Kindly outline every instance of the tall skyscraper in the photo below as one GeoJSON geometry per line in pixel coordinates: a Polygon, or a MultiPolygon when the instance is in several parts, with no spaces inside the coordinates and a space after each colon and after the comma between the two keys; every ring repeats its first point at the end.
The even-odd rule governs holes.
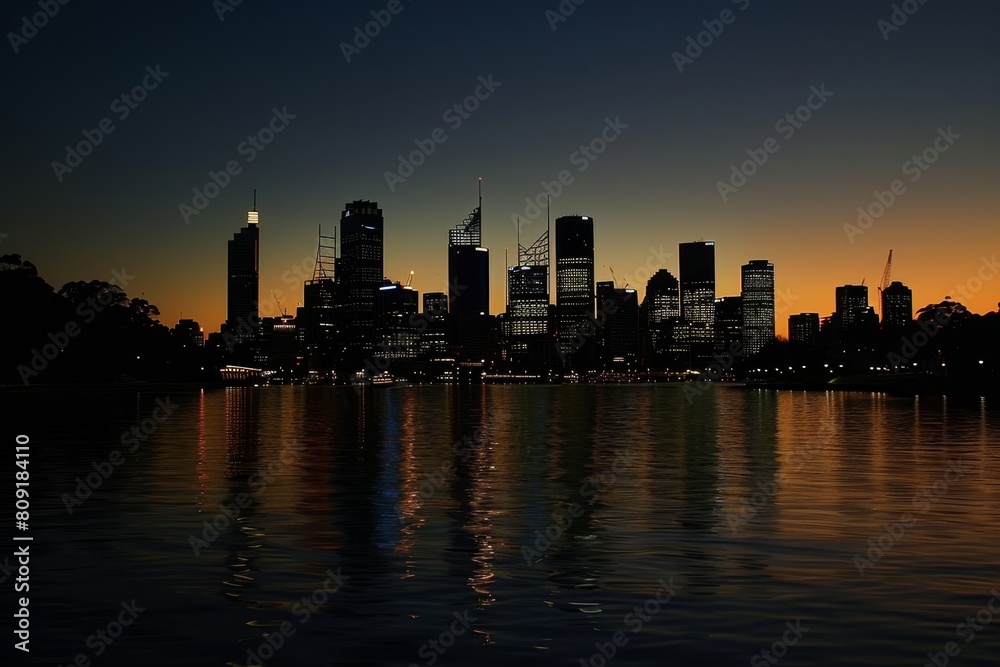
{"type": "Polygon", "coordinates": [[[555,228],[556,262],[556,302],[558,342],[568,354],[574,340],[593,323],[595,315],[594,256],[594,219],[586,216],[565,216],[557,219],[555,228]]]}
{"type": "Polygon", "coordinates": [[[742,267],[742,307],[743,321],[742,332],[745,356],[753,356],[759,354],[763,348],[775,339],[775,291],[774,264],[765,260],[753,260],[742,267]]]}
{"type": "Polygon", "coordinates": [[[882,324],[883,328],[902,328],[912,323],[913,319],[913,311],[912,290],[899,281],[894,281],[881,293],[881,302],[882,324]]]}
{"type": "Polygon", "coordinates": [[[323,375],[334,369],[336,362],[343,354],[343,337],[341,333],[341,320],[338,316],[341,303],[339,286],[336,282],[336,243],[335,230],[333,236],[324,236],[320,227],[318,238],[317,255],[312,278],[304,283],[304,304],[298,309],[297,320],[305,354],[306,366],[310,374],[323,375]]]}
{"type": "Polygon", "coordinates": [[[605,369],[624,370],[634,366],[638,363],[640,346],[639,323],[639,304],[636,290],[627,288],[617,288],[614,282],[597,282],[596,289],[597,300],[607,309],[606,319],[603,326],[597,332],[598,346],[601,361],[605,369]]]}
{"type": "Polygon", "coordinates": [[[518,239],[518,266],[508,267],[508,315],[510,322],[511,335],[516,341],[527,336],[535,336],[548,333],[549,301],[549,267],[550,255],[549,232],[545,231],[530,247],[524,247],[518,239]]]}
{"type": "Polygon", "coordinates": [[[845,285],[836,288],[836,314],[845,330],[849,329],[863,317],[869,308],[868,287],[863,285],[845,285]]]}
{"type": "Polygon", "coordinates": [[[721,351],[735,355],[738,346],[743,346],[743,355],[747,355],[745,340],[746,333],[744,328],[745,314],[745,302],[743,296],[729,296],[716,299],[715,310],[717,341],[721,347],[721,351]]]}
{"type": "Polygon", "coordinates": [[[480,180],[479,206],[460,224],[449,231],[448,262],[449,308],[449,323],[452,334],[452,341],[461,362],[475,364],[485,362],[491,353],[493,326],[490,314],[489,291],[489,250],[482,246],[482,201],[480,180]]]}
{"type": "Polygon", "coordinates": [[[259,217],[256,208],[256,193],[254,199],[254,209],[247,213],[247,226],[241,229],[228,243],[227,314],[227,328],[241,340],[250,339],[258,323],[259,295],[259,217]]]}
{"type": "Polygon", "coordinates": [[[680,317],[680,302],[679,281],[667,269],[661,269],[648,280],[643,304],[647,319],[646,324],[649,336],[650,353],[655,356],[666,353],[670,344],[669,336],[675,323],[680,317]]]}
{"type": "Polygon", "coordinates": [[[384,222],[383,213],[376,202],[358,200],[345,205],[341,218],[341,253],[336,262],[336,276],[341,300],[346,348],[346,361],[355,371],[374,350],[376,343],[376,315],[377,293],[384,276],[384,222]]]}
{"type": "Polygon", "coordinates": [[[715,259],[715,241],[700,241],[679,244],[679,257],[681,306],[681,317],[689,323],[693,357],[702,363],[710,361],[714,351],[715,333],[716,257],[715,259]]]}
{"type": "Polygon", "coordinates": [[[480,205],[461,223],[449,231],[448,262],[449,304],[449,313],[456,316],[489,314],[489,250],[482,246],[482,202],[480,196],[480,205]]]}

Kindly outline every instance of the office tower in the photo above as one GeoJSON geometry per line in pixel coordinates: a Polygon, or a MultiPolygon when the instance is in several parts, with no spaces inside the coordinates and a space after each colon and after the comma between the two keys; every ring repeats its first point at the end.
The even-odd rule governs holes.
{"type": "Polygon", "coordinates": [[[868,286],[845,285],[836,288],[836,313],[845,331],[849,329],[862,318],[869,308],[868,291],[868,286]]]}
{"type": "Polygon", "coordinates": [[[763,348],[775,339],[775,293],[774,264],[765,260],[753,260],[742,266],[742,310],[743,314],[742,333],[745,356],[749,357],[760,353],[763,348]]]}
{"type": "Polygon", "coordinates": [[[717,299],[715,303],[715,312],[717,339],[720,346],[719,352],[736,356],[746,355],[746,332],[744,328],[744,324],[746,317],[746,307],[744,298],[740,296],[730,296],[717,299]]]}
{"type": "Polygon", "coordinates": [[[262,317],[258,334],[258,340],[255,351],[255,362],[258,367],[276,372],[281,379],[286,380],[294,378],[298,375],[300,356],[299,338],[297,325],[292,315],[284,314],[277,317],[262,317]]]}
{"type": "Polygon", "coordinates": [[[508,316],[510,323],[510,335],[516,340],[548,333],[549,298],[549,232],[545,231],[530,247],[524,247],[518,239],[518,266],[508,267],[508,316]]]}
{"type": "Polygon", "coordinates": [[[449,231],[448,261],[449,307],[449,323],[452,334],[452,343],[457,349],[460,361],[465,363],[482,364],[491,356],[493,334],[489,303],[489,249],[482,247],[482,197],[480,180],[480,193],[479,206],[460,224],[449,231]]]}
{"type": "Polygon", "coordinates": [[[386,359],[415,359],[419,351],[419,342],[420,328],[417,318],[419,303],[419,294],[412,286],[385,281],[379,290],[377,304],[379,341],[376,356],[386,359]]]}
{"type": "Polygon", "coordinates": [[[714,322],[715,284],[715,242],[680,243],[679,250],[681,309],[681,316],[693,325],[699,325],[704,330],[710,330],[714,322]]]}
{"type": "Polygon", "coordinates": [[[639,359],[639,304],[636,290],[627,288],[617,288],[614,282],[597,282],[596,289],[597,300],[605,315],[604,325],[597,332],[598,351],[604,368],[610,370],[625,370],[634,369],[639,359]]]}
{"type": "Polygon", "coordinates": [[[789,316],[788,326],[790,342],[805,345],[812,347],[818,343],[820,328],[820,318],[818,313],[802,313],[789,316]]]}
{"type": "Polygon", "coordinates": [[[646,326],[649,338],[649,354],[654,359],[668,351],[670,343],[670,333],[675,323],[680,317],[680,302],[679,281],[667,269],[661,269],[648,280],[643,305],[646,317],[646,326]]]}
{"type": "Polygon", "coordinates": [[[440,292],[428,292],[423,295],[423,312],[428,319],[433,318],[440,318],[446,315],[448,311],[448,299],[447,294],[440,292]]]}
{"type": "Polygon", "coordinates": [[[258,324],[259,290],[259,219],[254,195],[254,209],[247,213],[247,226],[241,229],[228,243],[227,323],[227,329],[243,342],[252,338],[258,324]]]}
{"type": "Polygon", "coordinates": [[[911,324],[913,320],[913,311],[912,290],[899,281],[895,281],[882,291],[881,298],[882,328],[902,328],[911,324]]]}
{"type": "Polygon", "coordinates": [[[694,361],[704,364],[711,361],[715,346],[715,243],[711,240],[679,244],[679,254],[681,309],[681,316],[690,326],[690,336],[694,361]]]}
{"type": "MultiPolygon", "coordinates": [[[[583,350],[573,349],[581,334],[592,327],[595,314],[594,273],[594,219],[586,216],[565,216],[557,219],[555,228],[556,262],[556,302],[558,342],[567,360],[575,353],[583,350]]],[[[584,350],[583,364],[587,364],[586,354],[584,350]]]]}
{"type": "Polygon", "coordinates": [[[359,201],[346,204],[341,217],[341,230],[340,234],[341,252],[336,262],[336,278],[342,305],[341,310],[345,340],[347,364],[355,371],[374,350],[376,341],[376,297],[384,275],[383,261],[384,225],[383,213],[376,202],[359,201]]]}
{"type": "Polygon", "coordinates": [[[304,283],[304,303],[297,313],[297,319],[308,372],[314,375],[325,375],[331,371],[343,353],[343,342],[338,315],[339,299],[339,287],[336,282],[336,235],[324,236],[320,227],[318,237],[317,255],[312,278],[304,283]]]}

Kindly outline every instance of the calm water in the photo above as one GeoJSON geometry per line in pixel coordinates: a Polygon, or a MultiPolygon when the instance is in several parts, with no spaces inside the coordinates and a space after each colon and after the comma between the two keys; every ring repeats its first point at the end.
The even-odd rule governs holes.
{"type": "Polygon", "coordinates": [[[359,398],[351,389],[284,387],[195,391],[2,394],[13,429],[32,437],[32,662],[65,665],[82,652],[97,665],[246,665],[268,635],[280,642],[268,665],[557,665],[604,664],[597,643],[609,653],[620,630],[611,665],[772,665],[757,654],[785,638],[794,645],[774,647],[783,665],[921,665],[952,640],[962,649],[952,665],[996,665],[1000,659],[1000,613],[967,643],[955,626],[987,605],[1000,585],[1000,410],[986,402],[844,393],[756,392],[715,386],[689,400],[680,386],[422,387],[377,390],[359,398]],[[70,516],[63,498],[117,448],[126,459],[70,516]],[[110,646],[87,638],[112,622],[132,599],[144,610],[110,646]],[[178,405],[146,440],[121,443],[122,433],[153,416],[157,398],[178,405]],[[859,560],[879,538],[885,548],[877,562],[859,560]],[[237,507],[239,515],[225,528],[224,502],[237,507]],[[202,522],[215,520],[223,528],[216,538],[202,522]],[[343,576],[343,588],[327,581],[327,571],[343,576]],[[204,540],[195,556],[192,535],[204,540]]]}

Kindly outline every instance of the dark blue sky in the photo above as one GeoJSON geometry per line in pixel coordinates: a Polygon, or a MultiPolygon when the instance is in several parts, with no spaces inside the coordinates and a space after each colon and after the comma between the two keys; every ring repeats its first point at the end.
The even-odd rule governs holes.
{"type": "MultiPolygon", "coordinates": [[[[221,20],[211,2],[88,3],[72,0],[15,53],[5,39],[5,193],[10,214],[0,250],[25,255],[57,287],[70,279],[107,279],[124,265],[135,278],[126,289],[158,304],[168,325],[183,312],[213,331],[224,317],[226,240],[243,223],[254,186],[260,190],[263,299],[275,288],[290,309],[301,299],[301,285],[287,272],[312,260],[317,224],[332,225],[346,200],[378,200],[386,214],[386,273],[402,281],[412,269],[421,292],[443,289],[447,232],[476,205],[475,177],[485,177],[485,243],[493,250],[493,312],[503,310],[503,248],[515,248],[514,216],[564,169],[574,180],[553,203],[553,214],[588,213],[598,220],[598,278],[607,280],[606,264],[641,288],[650,268],[676,269],[676,243],[703,238],[718,240],[720,294],[738,293],[739,264],[764,256],[776,263],[779,289],[796,296],[788,312],[832,310],[834,284],[878,281],[888,248],[896,249],[898,277],[914,287],[916,302],[938,300],[977,271],[982,255],[1000,251],[996,219],[1000,48],[994,34],[1000,11],[994,2],[928,0],[887,42],[876,23],[893,12],[891,1],[814,2],[749,0],[704,2],[649,3],[588,0],[553,31],[544,12],[560,7],[552,2],[402,2],[403,9],[348,65],[339,47],[389,2],[243,2],[221,20]],[[850,239],[843,229],[901,174],[901,166],[950,125],[963,137],[862,236],[850,239]],[[410,178],[390,192],[384,174],[439,126],[449,137],[410,178]],[[717,184],[769,137],[778,137],[782,148],[725,202],[717,184]],[[186,223],[178,208],[232,159],[242,170],[206,209],[186,223]],[[106,117],[116,128],[60,183],[51,166],[106,117]],[[728,8],[736,19],[680,74],[671,56],[728,8]],[[502,85],[456,130],[443,121],[441,114],[491,74],[502,85]],[[786,141],[775,131],[775,121],[805,103],[812,87],[824,85],[835,95],[786,141]],[[123,121],[110,109],[112,100],[141,83],[149,65],[170,73],[123,121]],[[237,147],[285,107],[295,118],[250,164],[237,147]],[[616,117],[629,127],[581,173],[571,155],[616,117]]],[[[5,2],[0,21],[5,33],[21,29],[21,17],[38,11],[37,2],[5,2]]],[[[965,300],[975,311],[995,308],[1000,280],[965,300]]],[[[544,230],[540,221],[523,226],[526,238],[544,230]]]]}

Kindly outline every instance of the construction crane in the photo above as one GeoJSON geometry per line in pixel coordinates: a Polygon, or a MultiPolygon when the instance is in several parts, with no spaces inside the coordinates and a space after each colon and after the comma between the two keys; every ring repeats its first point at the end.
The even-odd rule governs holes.
{"type": "MultiPolygon", "coordinates": [[[[609,266],[609,270],[611,273],[616,290],[617,289],[618,289],[617,285],[618,281],[617,277],[614,272],[613,268],[609,266]]],[[[623,288],[628,288],[628,283],[626,283],[623,288]]]]}
{"type": "Polygon", "coordinates": [[[412,281],[414,275],[414,271],[411,271],[405,286],[407,287],[411,287],[412,281]]]}
{"type": "Polygon", "coordinates": [[[890,250],[880,286],[879,291],[880,293],[886,289],[890,285],[893,251],[890,250]]]}
{"type": "Polygon", "coordinates": [[[879,299],[878,299],[880,314],[884,316],[882,312],[882,293],[889,287],[891,279],[891,272],[893,252],[890,248],[887,262],[886,264],[881,282],[878,288],[879,299]]]}
{"type": "Polygon", "coordinates": [[[279,310],[279,314],[286,314],[284,310],[283,312],[281,306],[280,302],[275,294],[274,290],[271,290],[271,294],[277,305],[279,310]]]}

